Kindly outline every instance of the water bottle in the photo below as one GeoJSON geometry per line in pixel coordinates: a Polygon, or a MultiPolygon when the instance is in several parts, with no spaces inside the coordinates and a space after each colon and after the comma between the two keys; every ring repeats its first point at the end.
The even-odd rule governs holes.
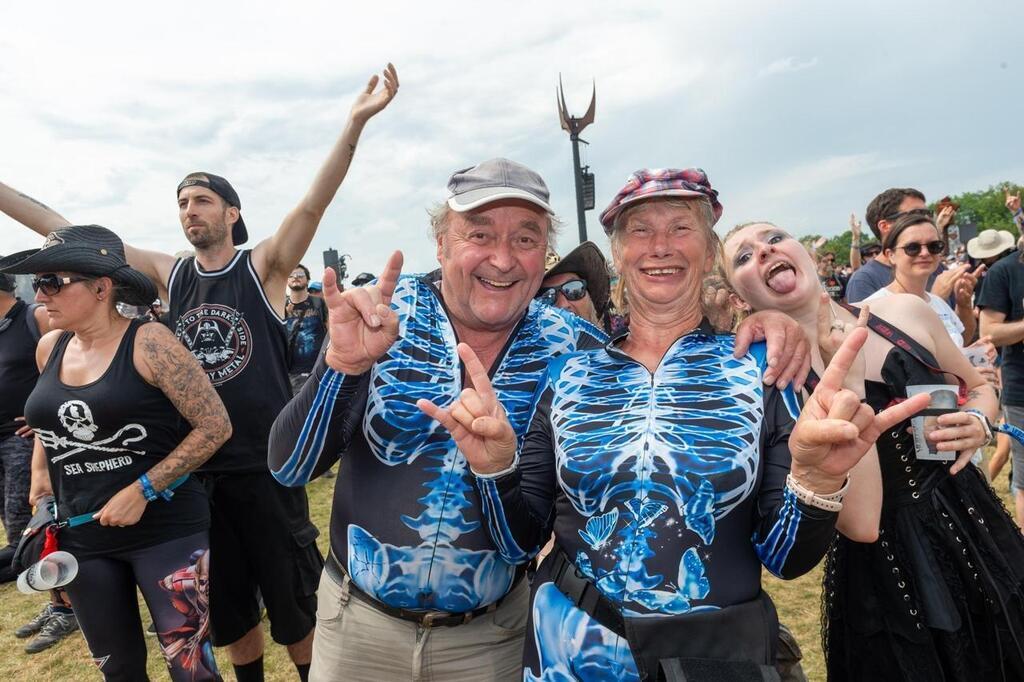
{"type": "Polygon", "coordinates": [[[78,560],[71,554],[64,551],[57,551],[49,554],[31,566],[20,574],[17,580],[17,587],[22,593],[29,594],[44,592],[67,585],[77,576],[78,568],[78,560]]]}

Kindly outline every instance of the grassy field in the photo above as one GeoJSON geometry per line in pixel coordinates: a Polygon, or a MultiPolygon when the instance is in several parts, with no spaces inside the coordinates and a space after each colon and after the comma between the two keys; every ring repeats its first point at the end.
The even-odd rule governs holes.
{"type": "MultiPolygon", "coordinates": [[[[42,604],[42,599],[20,594],[12,583],[0,587],[0,680],[28,680],[32,682],[99,679],[81,635],[75,635],[47,651],[29,656],[22,651],[26,640],[18,640],[13,635],[13,631],[36,614],[42,604]]],[[[803,649],[805,670],[812,681],[825,680],[820,643],[820,593],[821,571],[819,567],[799,580],[784,582],[765,574],[765,586],[775,601],[782,621],[792,629],[803,649]]],[[[307,487],[313,520],[322,530],[326,531],[334,479],[321,479],[307,487]]],[[[283,648],[270,642],[265,659],[267,681],[298,680],[297,675],[283,648]]],[[[154,637],[149,637],[149,673],[153,680],[167,679],[166,671],[154,637]]],[[[234,680],[226,652],[219,649],[217,659],[226,680],[234,680]]],[[[1005,471],[994,485],[1004,502],[1011,509],[1005,471]]],[[[326,551],[327,539],[325,532],[318,538],[321,549],[326,551]]],[[[149,623],[148,617],[144,612],[144,622],[149,623]]]]}

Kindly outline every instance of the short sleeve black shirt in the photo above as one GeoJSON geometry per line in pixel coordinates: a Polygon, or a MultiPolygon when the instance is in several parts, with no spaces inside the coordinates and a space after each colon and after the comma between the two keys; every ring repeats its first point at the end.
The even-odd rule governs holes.
{"type": "MultiPolygon", "coordinates": [[[[1005,313],[1007,323],[1024,319],[1024,264],[1020,261],[1018,252],[1014,252],[998,261],[988,272],[984,278],[985,284],[976,301],[977,307],[1005,313]]],[[[1006,404],[1024,407],[1024,343],[1019,342],[1001,348],[1003,368],[1002,373],[1002,400],[1006,404]]]]}

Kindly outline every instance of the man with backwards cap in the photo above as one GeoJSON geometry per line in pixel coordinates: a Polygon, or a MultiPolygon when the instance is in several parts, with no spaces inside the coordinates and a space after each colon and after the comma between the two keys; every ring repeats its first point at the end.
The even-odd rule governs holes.
{"type": "MultiPolygon", "coordinates": [[[[196,256],[178,259],[166,254],[125,246],[128,264],[149,276],[158,287],[160,299],[169,300],[169,326],[202,364],[228,410],[234,427],[233,437],[201,468],[212,504],[210,585],[213,640],[217,646],[226,646],[238,681],[263,680],[263,636],[260,621],[259,595],[266,607],[274,640],[285,645],[303,680],[308,676],[316,603],[316,582],[323,560],[314,542],[318,532],[309,519],[306,493],[278,486],[267,471],[266,446],[270,424],[291,395],[287,372],[283,301],[280,292],[312,240],[323,215],[348,171],[360,133],[368,120],[390,103],[398,88],[397,72],[390,63],[384,73],[384,87],[375,92],[379,78],[375,75],[355,101],[346,126],[303,200],[288,214],[276,232],[249,250],[235,248],[249,239],[236,191],[226,179],[210,173],[190,173],[178,186],[179,219],[196,256]]],[[[0,184],[0,210],[43,235],[69,225],[68,221],[35,200],[0,184]]]]}
{"type": "MultiPolygon", "coordinates": [[[[311,680],[443,679],[447,681],[520,679],[527,595],[523,567],[504,561],[488,533],[469,467],[448,431],[416,407],[421,398],[446,406],[468,385],[457,350],[460,343],[470,347],[490,370],[493,386],[517,433],[525,432],[550,357],[603,343],[605,334],[584,319],[534,300],[545,271],[545,251],[555,231],[547,186],[536,172],[507,159],[492,159],[451,175],[448,199],[433,211],[431,221],[440,269],[425,276],[401,275],[402,255],[396,251],[375,284],[339,292],[333,272],[325,272],[324,291],[330,314],[329,340],[306,385],[275,421],[270,440],[270,468],[280,482],[301,487],[339,461],[330,526],[330,550],[321,582],[311,680]]],[[[775,376],[791,379],[802,363],[798,361],[775,376]]]]}

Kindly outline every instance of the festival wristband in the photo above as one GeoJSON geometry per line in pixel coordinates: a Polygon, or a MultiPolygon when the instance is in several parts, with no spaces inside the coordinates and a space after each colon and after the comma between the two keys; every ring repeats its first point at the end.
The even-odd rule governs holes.
{"type": "Polygon", "coordinates": [[[138,481],[142,489],[144,497],[148,501],[153,501],[159,498],[168,501],[174,496],[174,489],[178,487],[188,479],[189,475],[187,474],[175,480],[164,490],[160,491],[156,491],[151,481],[146,473],[139,477],[138,481]]]}
{"type": "Polygon", "coordinates": [[[986,415],[978,409],[973,408],[963,409],[962,412],[974,417],[980,422],[983,428],[985,437],[985,444],[991,443],[994,436],[992,427],[990,422],[986,415]]]}
{"type": "Polygon", "coordinates": [[[848,475],[842,487],[834,493],[823,495],[817,493],[803,486],[789,473],[786,480],[786,486],[797,498],[801,502],[815,508],[837,513],[843,509],[842,500],[849,487],[849,478],[848,475]]]}
{"type": "Polygon", "coordinates": [[[143,473],[138,479],[138,482],[142,488],[143,495],[147,501],[154,501],[158,498],[158,494],[155,490],[147,474],[143,473]]]}

